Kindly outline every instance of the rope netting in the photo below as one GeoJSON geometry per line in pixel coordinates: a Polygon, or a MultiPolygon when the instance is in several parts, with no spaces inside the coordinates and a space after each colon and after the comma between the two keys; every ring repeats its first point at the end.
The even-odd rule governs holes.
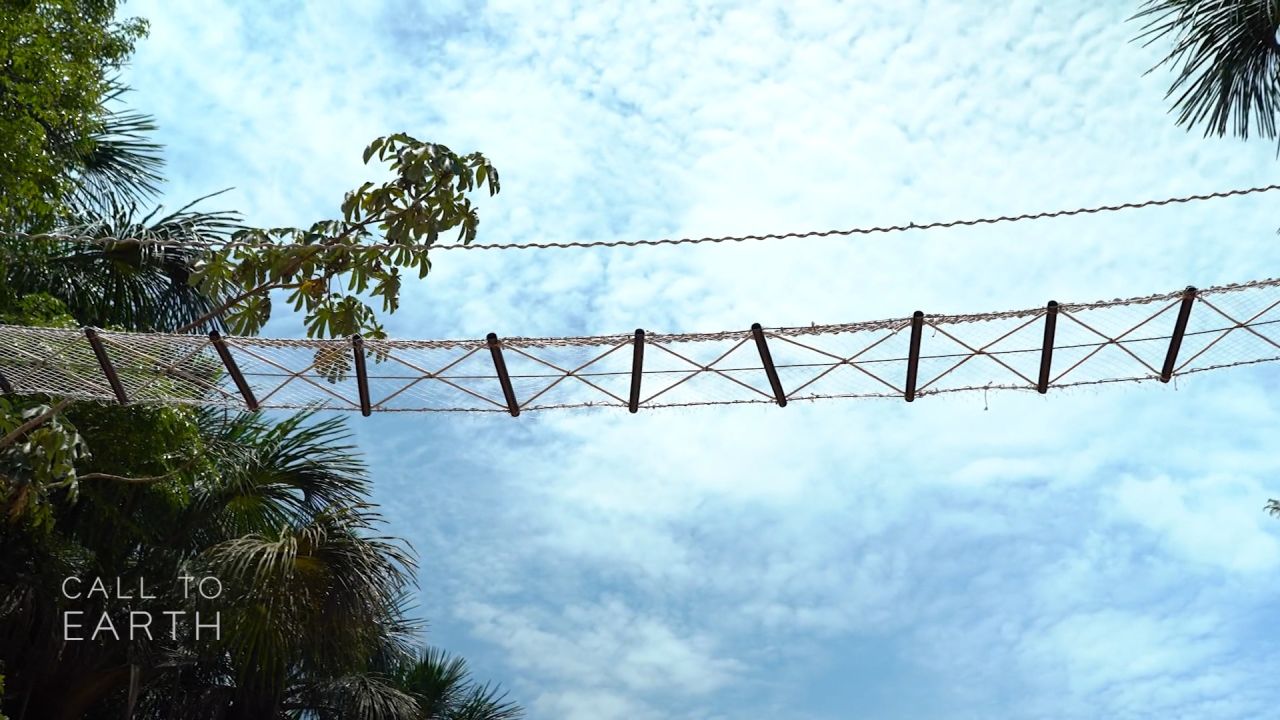
{"type": "Polygon", "coordinates": [[[307,408],[377,412],[506,412],[601,406],[646,408],[851,398],[919,397],[964,391],[1036,390],[1180,376],[1227,367],[1280,360],[1280,279],[1126,299],[972,315],[931,315],[857,323],[694,334],[645,334],[637,357],[637,335],[476,340],[319,340],[150,334],[0,326],[0,388],[5,392],[131,403],[175,403],[224,407],[307,408]],[[1055,327],[1046,344],[1046,325],[1055,327]]]}

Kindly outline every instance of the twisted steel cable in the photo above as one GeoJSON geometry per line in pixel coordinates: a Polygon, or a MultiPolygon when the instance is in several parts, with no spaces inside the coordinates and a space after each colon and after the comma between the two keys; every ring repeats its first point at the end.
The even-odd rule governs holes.
{"type": "MultiPolygon", "coordinates": [[[[431,250],[504,250],[639,247],[711,243],[720,243],[790,239],[800,239],[897,233],[913,230],[934,230],[968,226],[989,225],[1133,210],[1263,193],[1280,190],[1280,183],[1263,186],[1134,202],[1009,215],[917,223],[796,232],[642,240],[547,242],[480,244],[451,243],[430,245],[431,250]]],[[[229,240],[125,238],[52,233],[13,236],[22,239],[106,246],[123,242],[149,246],[215,249],[312,247],[316,245],[301,243],[270,243],[229,240]]],[[[373,243],[358,246],[365,250],[393,250],[406,247],[398,244],[373,243]]]]}

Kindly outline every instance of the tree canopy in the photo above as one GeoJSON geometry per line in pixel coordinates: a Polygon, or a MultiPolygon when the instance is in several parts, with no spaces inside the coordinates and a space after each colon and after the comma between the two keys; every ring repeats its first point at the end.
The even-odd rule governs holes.
{"type": "MultiPolygon", "coordinates": [[[[115,20],[115,0],[11,0],[0,4],[0,111],[0,175],[6,183],[0,198],[0,231],[48,223],[76,185],[76,179],[102,160],[94,137],[102,137],[111,111],[102,101],[119,90],[112,79],[147,30],[145,20],[115,20]]],[[[143,180],[154,181],[151,159],[144,154],[134,169],[143,180]]]]}

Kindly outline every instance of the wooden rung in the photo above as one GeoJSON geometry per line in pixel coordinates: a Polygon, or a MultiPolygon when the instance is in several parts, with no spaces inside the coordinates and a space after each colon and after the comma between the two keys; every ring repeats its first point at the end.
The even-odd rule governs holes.
{"type": "Polygon", "coordinates": [[[1058,303],[1054,301],[1049,301],[1046,307],[1044,335],[1037,387],[1037,391],[1042,394],[1046,393],[1049,385],[1056,326],[1056,320],[1058,313],[1058,303]]]}
{"type": "Polygon", "coordinates": [[[128,398],[106,351],[104,344],[93,327],[85,327],[84,333],[95,354],[101,368],[108,381],[119,404],[124,405],[128,404],[128,398]]]}
{"type": "Polygon", "coordinates": [[[633,344],[633,363],[628,408],[630,413],[638,413],[643,368],[643,364],[645,333],[643,329],[636,329],[633,344]]]}
{"type": "Polygon", "coordinates": [[[225,341],[215,329],[209,333],[210,340],[237,388],[245,401],[247,409],[252,412],[258,410],[258,402],[251,388],[242,374],[225,341]]]}
{"type": "Polygon", "coordinates": [[[1188,286],[1184,291],[1178,315],[1160,376],[1160,381],[1166,383],[1171,379],[1188,322],[1190,313],[1198,291],[1195,287],[1188,286]]]}
{"type": "Polygon", "coordinates": [[[353,348],[354,361],[361,414],[367,418],[371,413],[371,408],[366,367],[366,361],[362,337],[358,334],[354,334],[351,339],[353,348]]]}
{"type": "Polygon", "coordinates": [[[488,344],[509,412],[513,418],[519,416],[520,411],[509,375],[503,357],[499,340],[495,333],[489,333],[487,337],[488,344]]]}
{"type": "Polygon", "coordinates": [[[904,398],[907,402],[912,402],[915,398],[924,314],[922,311],[916,311],[913,315],[911,326],[911,331],[908,362],[904,398]]]}
{"type": "Polygon", "coordinates": [[[764,335],[762,326],[755,322],[752,326],[752,331],[763,366],[778,406],[784,408],[787,404],[787,399],[783,389],[764,335]]]}

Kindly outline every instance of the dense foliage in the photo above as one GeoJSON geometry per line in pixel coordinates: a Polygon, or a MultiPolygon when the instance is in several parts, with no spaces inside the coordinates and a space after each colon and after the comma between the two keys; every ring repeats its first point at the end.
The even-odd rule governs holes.
{"type": "MultiPolygon", "coordinates": [[[[115,0],[63,0],[17,1],[0,2],[0,109],[0,175],[5,181],[4,193],[0,193],[0,230],[49,222],[76,185],[77,176],[100,159],[94,138],[101,135],[109,112],[102,100],[116,90],[111,78],[132,51],[134,42],[145,34],[146,24],[140,20],[115,21],[115,0]]],[[[138,157],[137,178],[147,185],[149,160],[145,154],[138,157]]]]}

